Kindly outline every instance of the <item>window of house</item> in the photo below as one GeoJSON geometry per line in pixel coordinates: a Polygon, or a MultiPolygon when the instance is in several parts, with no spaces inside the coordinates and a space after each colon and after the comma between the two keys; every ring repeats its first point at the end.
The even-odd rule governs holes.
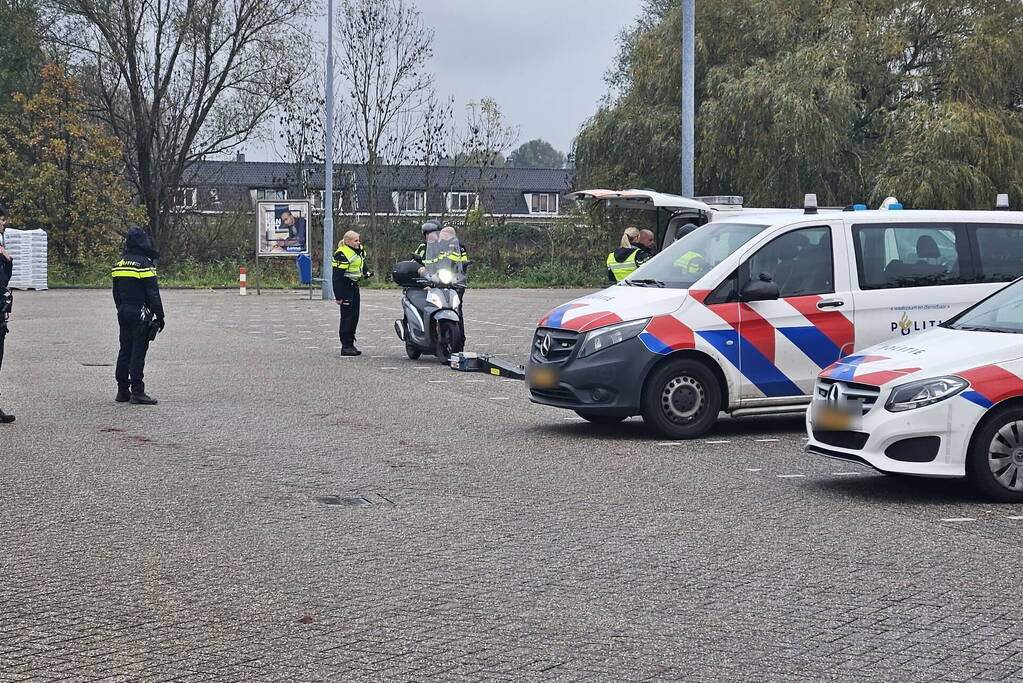
{"type": "Polygon", "coordinates": [[[193,187],[179,187],[174,192],[174,207],[177,209],[190,209],[197,207],[197,190],[193,187]]]}
{"type": "Polygon", "coordinates": [[[478,200],[478,194],[473,192],[450,192],[446,194],[447,210],[453,212],[466,212],[475,208],[478,200]]]}
{"type": "Polygon", "coordinates": [[[253,191],[255,201],[280,201],[288,199],[288,193],[287,189],[271,188],[258,188],[253,191]]]}
{"type": "MultiPolygon", "coordinates": [[[[334,190],[332,193],[333,203],[333,212],[339,212],[342,208],[342,191],[338,190],[334,190]]],[[[318,190],[315,197],[315,206],[319,209],[325,209],[325,200],[326,190],[318,190]]]]}
{"type": "Polygon", "coordinates": [[[861,225],[853,227],[859,283],[863,290],[956,284],[963,282],[962,264],[970,262],[962,227],[954,224],[935,225],[903,224],[899,225],[861,225]]]}
{"type": "Polygon", "coordinates": [[[532,193],[527,195],[530,213],[537,214],[557,214],[559,210],[559,196],[555,193],[532,193]]]}
{"type": "Polygon", "coordinates": [[[424,213],[426,206],[426,192],[417,190],[407,190],[392,192],[392,198],[396,211],[400,213],[424,213]]]}

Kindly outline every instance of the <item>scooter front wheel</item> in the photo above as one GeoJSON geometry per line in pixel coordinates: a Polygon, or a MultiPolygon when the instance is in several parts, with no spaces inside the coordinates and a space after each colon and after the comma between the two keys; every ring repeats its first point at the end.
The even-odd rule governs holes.
{"type": "Polygon", "coordinates": [[[450,356],[459,351],[456,347],[458,345],[459,337],[457,330],[453,322],[446,320],[441,320],[438,324],[436,350],[436,354],[441,363],[448,363],[450,356]]]}

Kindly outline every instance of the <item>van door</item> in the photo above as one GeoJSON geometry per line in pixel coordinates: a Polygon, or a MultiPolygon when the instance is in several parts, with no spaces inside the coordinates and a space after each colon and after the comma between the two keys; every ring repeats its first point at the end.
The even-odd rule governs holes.
{"type": "Polygon", "coordinates": [[[915,223],[853,223],[850,228],[855,260],[854,302],[855,306],[856,348],[861,349],[892,338],[901,339],[936,326],[995,289],[992,285],[976,284],[976,271],[965,226],[959,223],[930,221],[915,223]]]}
{"type": "Polygon", "coordinates": [[[836,220],[795,227],[774,238],[751,254],[739,269],[740,293],[744,284],[767,273],[779,287],[779,299],[768,301],[739,302],[739,339],[742,380],[741,398],[746,405],[761,399],[766,403],[784,403],[783,398],[809,395],[819,371],[851,351],[854,338],[848,257],[848,237],[842,220],[836,220]]]}

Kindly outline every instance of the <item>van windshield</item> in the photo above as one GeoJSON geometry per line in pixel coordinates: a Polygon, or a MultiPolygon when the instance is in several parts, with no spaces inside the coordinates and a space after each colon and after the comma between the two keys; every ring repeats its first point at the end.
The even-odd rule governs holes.
{"type": "Polygon", "coordinates": [[[648,261],[621,282],[625,286],[653,286],[683,289],[689,288],[704,275],[769,226],[765,224],[752,224],[721,221],[708,223],[685,236],[648,261]]]}
{"type": "Polygon", "coordinates": [[[1011,333],[1023,333],[1023,280],[1018,280],[948,321],[941,326],[957,330],[1011,333]]]}

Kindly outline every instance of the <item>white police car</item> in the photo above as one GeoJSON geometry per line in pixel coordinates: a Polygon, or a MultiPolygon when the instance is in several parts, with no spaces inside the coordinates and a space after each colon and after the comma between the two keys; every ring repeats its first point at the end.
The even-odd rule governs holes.
{"type": "Polygon", "coordinates": [[[937,327],[907,340],[896,339],[858,351],[826,368],[818,377],[808,418],[808,452],[865,464],[883,472],[938,477],[965,477],[991,499],[1008,502],[1023,502],[1023,280],[1018,280],[937,327]]]}

